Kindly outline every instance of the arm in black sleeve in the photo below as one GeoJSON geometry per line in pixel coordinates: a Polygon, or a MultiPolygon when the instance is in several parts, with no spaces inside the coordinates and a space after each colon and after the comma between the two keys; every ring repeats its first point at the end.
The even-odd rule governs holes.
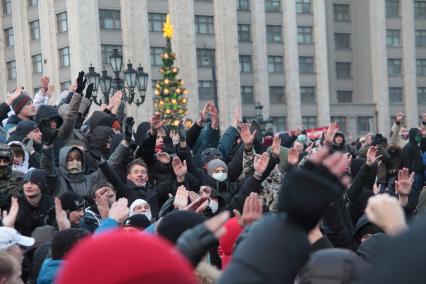
{"type": "Polygon", "coordinates": [[[2,121],[8,117],[8,113],[10,110],[10,106],[6,103],[4,102],[0,104],[0,124],[1,122],[2,121]]]}
{"type": "Polygon", "coordinates": [[[249,177],[245,179],[241,187],[237,192],[237,193],[232,196],[228,203],[228,208],[231,210],[235,209],[241,212],[244,206],[245,200],[250,194],[251,192],[255,192],[258,193],[261,189],[261,180],[256,178],[253,176],[249,176],[249,177]]]}
{"type": "Polygon", "coordinates": [[[138,158],[142,158],[149,168],[149,166],[153,163],[155,158],[154,156],[155,152],[155,148],[157,136],[157,133],[153,134],[152,135],[150,131],[148,131],[146,137],[136,151],[136,157],[138,158]]]}
{"type": "Polygon", "coordinates": [[[126,186],[121,180],[114,172],[109,165],[107,161],[103,161],[99,166],[99,168],[108,180],[114,187],[116,191],[116,199],[124,197],[127,198],[127,188],[126,186]]]}
{"type": "Polygon", "coordinates": [[[272,155],[271,155],[266,169],[262,176],[261,180],[262,182],[269,176],[271,172],[275,167],[276,165],[280,163],[280,158],[276,156],[272,155]]]}
{"type": "Polygon", "coordinates": [[[371,173],[373,171],[373,167],[366,165],[368,164],[364,164],[357,175],[352,181],[352,183],[350,187],[349,187],[347,191],[347,195],[350,201],[352,202],[358,198],[358,197],[362,192],[364,186],[366,186],[367,180],[371,174],[371,173]]]}
{"type": "Polygon", "coordinates": [[[228,170],[228,180],[231,182],[236,181],[241,174],[243,170],[243,161],[244,145],[241,145],[238,150],[233,156],[232,160],[231,161],[227,166],[228,170]]]}
{"type": "Polygon", "coordinates": [[[192,148],[195,144],[200,134],[203,127],[198,126],[198,124],[197,123],[193,123],[192,127],[188,130],[186,140],[189,148],[192,148]]]}

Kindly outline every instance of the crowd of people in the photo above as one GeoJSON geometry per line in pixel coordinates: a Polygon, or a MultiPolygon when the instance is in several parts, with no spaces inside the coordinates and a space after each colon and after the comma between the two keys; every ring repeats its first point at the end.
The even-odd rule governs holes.
{"type": "Polygon", "coordinates": [[[390,133],[368,133],[349,144],[335,122],[317,139],[309,138],[303,128],[294,132],[264,133],[258,121],[241,121],[239,110],[235,111],[233,123],[227,129],[219,129],[219,114],[215,105],[210,101],[202,108],[190,127],[183,120],[176,128],[165,125],[160,114],[155,112],[150,120],[135,125],[134,118],[126,116],[121,91],[117,91],[106,106],[91,112],[92,85],[85,86],[84,72],[80,72],[70,91],[62,92],[56,104],[49,104],[54,88],[47,77],[42,78],[40,91],[32,97],[21,87],[17,87],[0,106],[0,206],[2,210],[0,232],[0,283],[225,283],[421,283],[424,277],[421,248],[423,235],[426,231],[426,194],[423,190],[426,166],[426,114],[422,114],[422,124],[408,130],[403,125],[404,114],[398,112],[390,133]]]}

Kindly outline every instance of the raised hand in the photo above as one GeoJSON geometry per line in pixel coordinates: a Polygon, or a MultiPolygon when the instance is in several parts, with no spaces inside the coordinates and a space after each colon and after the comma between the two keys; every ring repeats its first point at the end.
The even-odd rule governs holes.
{"type": "Polygon", "coordinates": [[[254,168],[257,173],[262,174],[264,173],[266,169],[270,159],[269,154],[266,152],[265,152],[261,155],[256,155],[254,161],[254,168]]]}
{"type": "Polygon", "coordinates": [[[102,219],[104,219],[108,217],[110,209],[109,206],[108,199],[106,195],[107,191],[108,193],[108,189],[107,187],[103,187],[99,189],[98,189],[95,194],[95,201],[99,212],[102,219]]]}
{"type": "MultiPolygon", "coordinates": [[[[192,211],[198,214],[202,214],[207,208],[209,203],[208,200],[209,199],[205,196],[199,196],[195,199],[190,201],[192,202],[182,210],[188,211],[192,211]]],[[[189,193],[191,193],[190,191],[189,193]]]]}
{"type": "Polygon", "coordinates": [[[275,157],[279,157],[281,150],[281,137],[280,139],[279,135],[275,135],[273,141],[271,149],[272,149],[272,153],[275,157]]]}
{"type": "Polygon", "coordinates": [[[404,114],[402,112],[398,112],[396,116],[396,119],[395,119],[397,123],[401,122],[404,117],[404,114]]]}
{"type": "Polygon", "coordinates": [[[11,200],[11,206],[8,213],[5,209],[3,212],[2,216],[2,220],[3,226],[11,228],[14,228],[15,223],[19,209],[19,205],[18,201],[16,197],[12,197],[11,200]]]}
{"type": "Polygon", "coordinates": [[[93,83],[88,85],[86,90],[85,97],[90,100],[91,99],[94,85],[93,83]]]}
{"type": "Polygon", "coordinates": [[[179,141],[181,142],[185,142],[186,140],[186,131],[182,120],[179,124],[177,130],[179,137],[179,141]]]}
{"type": "Polygon", "coordinates": [[[213,104],[212,103],[210,109],[211,117],[211,121],[212,119],[211,126],[212,128],[216,130],[219,128],[219,114],[217,109],[215,105],[213,104]]]}
{"type": "Polygon", "coordinates": [[[48,76],[43,76],[40,82],[41,86],[42,93],[45,94],[48,90],[48,88],[50,80],[48,76]]]}
{"type": "Polygon", "coordinates": [[[124,140],[129,143],[131,142],[133,131],[132,133],[133,127],[135,122],[133,117],[127,117],[126,120],[124,130],[124,140]]]}
{"type": "Polygon", "coordinates": [[[290,148],[288,151],[288,163],[293,166],[298,164],[299,162],[299,154],[295,148],[290,148]]]}
{"type": "Polygon", "coordinates": [[[237,107],[234,112],[233,117],[233,126],[234,128],[238,128],[239,124],[240,126],[241,120],[241,112],[239,107],[237,107]]]}
{"type": "Polygon", "coordinates": [[[76,86],[74,90],[74,92],[79,94],[81,95],[86,86],[87,79],[84,79],[84,71],[80,71],[78,77],[76,81],[76,86]]]}
{"type": "Polygon", "coordinates": [[[183,179],[187,173],[187,165],[185,160],[182,162],[179,157],[174,157],[172,162],[172,166],[175,174],[178,179],[178,181],[181,179],[183,179]]]}
{"type": "Polygon", "coordinates": [[[71,224],[67,216],[67,213],[63,210],[62,206],[61,201],[59,198],[55,198],[55,209],[56,219],[59,231],[66,230],[70,228],[71,228],[71,224]]]}
{"type": "Polygon", "coordinates": [[[185,187],[185,186],[182,185],[178,187],[174,200],[173,204],[176,209],[183,210],[187,207],[189,194],[185,187]]]}
{"type": "Polygon", "coordinates": [[[164,152],[158,152],[157,155],[157,159],[160,163],[165,164],[166,164],[170,163],[171,159],[170,155],[168,153],[164,152]]]}
{"type": "Polygon", "coordinates": [[[398,173],[398,180],[395,181],[395,188],[397,193],[401,196],[407,196],[410,194],[414,180],[415,171],[411,173],[411,176],[408,169],[406,168],[402,168],[398,173]]]}
{"type": "Polygon", "coordinates": [[[334,139],[335,135],[339,129],[337,124],[336,122],[332,122],[325,133],[325,141],[330,145],[332,145],[334,143],[334,139]]]}
{"type": "Polygon", "coordinates": [[[256,136],[256,132],[255,130],[252,134],[250,131],[249,126],[247,123],[243,123],[242,125],[241,123],[241,130],[238,131],[241,138],[247,150],[251,150],[253,143],[254,140],[256,136]]]}
{"type": "Polygon", "coordinates": [[[199,121],[202,123],[204,123],[206,119],[208,114],[209,114],[211,106],[213,103],[210,101],[208,101],[201,112],[200,113],[200,117],[199,121]]]}
{"type": "Polygon", "coordinates": [[[8,94],[8,97],[5,102],[10,106],[17,97],[21,94],[23,89],[25,89],[21,86],[17,86],[13,93],[8,94]]]}
{"type": "Polygon", "coordinates": [[[151,121],[151,128],[153,131],[157,131],[160,127],[162,127],[164,122],[162,121],[161,114],[158,112],[157,112],[152,116],[151,121]]]}
{"type": "Polygon", "coordinates": [[[119,223],[123,223],[128,216],[129,212],[128,204],[128,200],[125,198],[120,198],[119,200],[113,203],[109,212],[109,218],[116,220],[119,223]]]}
{"type": "Polygon", "coordinates": [[[263,214],[263,203],[261,199],[259,197],[257,193],[252,192],[245,200],[242,216],[237,210],[233,210],[234,215],[236,216],[241,227],[245,227],[262,218],[263,214]]]}
{"type": "Polygon", "coordinates": [[[378,147],[376,146],[371,146],[373,147],[369,147],[369,148],[366,155],[366,163],[368,166],[372,166],[377,160],[381,158],[381,156],[378,156],[378,147]]]}

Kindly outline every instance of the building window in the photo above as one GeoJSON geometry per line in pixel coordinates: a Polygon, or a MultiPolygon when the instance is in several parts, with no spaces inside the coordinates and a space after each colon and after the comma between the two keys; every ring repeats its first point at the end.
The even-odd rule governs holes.
{"type": "Polygon", "coordinates": [[[426,1],[414,1],[414,5],[415,17],[418,18],[426,18],[426,1]]]}
{"type": "Polygon", "coordinates": [[[252,72],[252,65],[251,56],[249,55],[240,55],[239,58],[240,68],[240,72],[244,73],[248,73],[252,72]]]}
{"type": "Polygon", "coordinates": [[[197,51],[197,66],[200,67],[211,67],[212,65],[212,59],[214,59],[215,55],[215,50],[213,49],[209,49],[205,48],[205,49],[198,48],[197,51]]]}
{"type": "Polygon", "coordinates": [[[198,82],[199,86],[199,99],[202,100],[211,100],[214,98],[213,82],[211,81],[200,81],[198,82]]]}
{"type": "Polygon", "coordinates": [[[351,74],[351,63],[349,62],[337,62],[336,65],[336,78],[339,79],[349,79],[352,77],[351,74]]]}
{"type": "Polygon", "coordinates": [[[11,14],[12,10],[11,4],[11,0],[4,0],[2,1],[3,11],[3,15],[7,15],[11,14]]]}
{"type": "Polygon", "coordinates": [[[213,16],[195,16],[195,30],[197,34],[214,34],[214,20],[213,16]]]}
{"type": "Polygon", "coordinates": [[[339,50],[348,50],[351,48],[350,41],[350,34],[348,33],[336,33],[334,34],[335,44],[335,48],[339,50]]]}
{"type": "Polygon", "coordinates": [[[271,117],[271,118],[273,122],[274,130],[274,134],[275,132],[284,131],[286,128],[286,117],[271,117]]]}
{"type": "Polygon", "coordinates": [[[251,40],[250,31],[250,25],[248,24],[238,24],[238,38],[239,42],[248,42],[251,40]]]}
{"type": "Polygon", "coordinates": [[[281,6],[281,1],[279,0],[265,0],[265,11],[268,12],[280,12],[281,6]]]}
{"type": "Polygon", "coordinates": [[[426,104],[426,87],[418,87],[417,89],[418,103],[421,104],[426,104]]]}
{"type": "Polygon", "coordinates": [[[13,47],[14,45],[14,37],[13,28],[8,28],[4,30],[5,44],[6,47],[13,47]]]}
{"type": "Polygon", "coordinates": [[[66,82],[61,82],[60,85],[62,91],[66,90],[70,90],[69,89],[71,85],[71,81],[64,81],[66,82]]]}
{"type": "Polygon", "coordinates": [[[59,33],[68,31],[67,18],[67,12],[63,12],[58,14],[57,15],[57,32],[59,33]]]}
{"type": "Polygon", "coordinates": [[[387,30],[387,46],[393,47],[397,47],[401,46],[401,37],[400,30],[387,30]]]}
{"type": "Polygon", "coordinates": [[[249,0],[236,0],[237,8],[239,10],[244,11],[248,11],[249,9],[249,0]]]}
{"type": "Polygon", "coordinates": [[[268,25],[266,26],[267,38],[267,42],[270,43],[278,43],[282,42],[282,27],[279,25],[268,25]]]}
{"type": "Polygon", "coordinates": [[[345,132],[346,132],[346,117],[342,116],[332,116],[331,119],[331,121],[338,123],[339,129],[340,131],[345,132]]]}
{"type": "Polygon", "coordinates": [[[364,116],[362,117],[357,117],[357,129],[358,133],[367,133],[371,131],[372,129],[372,117],[364,116]]]}
{"type": "Polygon", "coordinates": [[[253,104],[254,102],[253,87],[251,86],[241,86],[241,96],[242,104],[253,104]]]}
{"type": "Polygon", "coordinates": [[[416,45],[418,47],[426,47],[426,30],[417,30],[415,31],[416,45]]]}
{"type": "Polygon", "coordinates": [[[390,87],[389,90],[389,102],[392,103],[402,103],[403,101],[403,88],[399,87],[390,87]]]}
{"type": "Polygon", "coordinates": [[[304,104],[315,104],[316,100],[315,95],[315,87],[302,87],[300,88],[301,94],[301,102],[304,104]]]}
{"type": "Polygon", "coordinates": [[[161,47],[151,47],[150,50],[151,61],[151,65],[156,66],[161,66],[163,62],[162,63],[161,54],[162,54],[164,49],[161,47]]]}
{"type": "Polygon", "coordinates": [[[399,17],[400,15],[400,1],[398,0],[386,0],[386,17],[399,17]]]}
{"type": "Polygon", "coordinates": [[[101,45],[101,50],[102,64],[110,64],[110,58],[109,58],[112,54],[113,53],[113,49],[117,49],[120,54],[122,53],[122,46],[120,45],[108,45],[104,44],[106,45],[101,45]]]}
{"type": "Polygon", "coordinates": [[[417,74],[419,76],[426,76],[426,59],[418,59],[416,60],[417,74]]]}
{"type": "Polygon", "coordinates": [[[317,126],[317,117],[315,116],[303,116],[302,119],[302,124],[304,129],[316,128],[317,126]]]}
{"type": "Polygon", "coordinates": [[[166,20],[166,14],[162,13],[148,13],[149,29],[150,32],[162,32],[163,24],[166,20]]]}
{"type": "Polygon", "coordinates": [[[268,56],[268,72],[271,73],[282,73],[283,71],[283,57],[281,56],[268,56]]]}
{"type": "Polygon", "coordinates": [[[120,10],[110,10],[102,9],[100,10],[99,11],[99,17],[100,27],[101,29],[110,30],[119,30],[121,29],[121,25],[120,10]]]}
{"type": "Polygon", "coordinates": [[[314,58],[312,57],[299,57],[299,72],[302,74],[310,74],[314,73],[314,58]]]}
{"type": "Polygon", "coordinates": [[[70,56],[69,47],[67,47],[59,49],[60,65],[60,67],[69,67],[70,65],[70,56]]]}
{"type": "Polygon", "coordinates": [[[312,4],[311,0],[297,0],[296,3],[296,12],[300,14],[307,14],[311,13],[312,9],[312,4]]]}
{"type": "Polygon", "coordinates": [[[10,61],[5,64],[7,64],[8,80],[12,80],[16,79],[16,61],[14,60],[12,61],[10,61]]]}
{"type": "Polygon", "coordinates": [[[28,0],[28,7],[34,7],[38,6],[38,0],[28,0]]]}
{"type": "Polygon", "coordinates": [[[402,60],[400,59],[388,59],[388,75],[391,76],[400,76],[402,72],[402,60]]]}
{"type": "Polygon", "coordinates": [[[280,86],[274,86],[269,88],[270,104],[285,104],[285,100],[284,87],[280,86]]]}
{"type": "Polygon", "coordinates": [[[337,93],[337,102],[340,103],[351,103],[352,101],[352,91],[344,90],[338,90],[337,93]]]}
{"type": "Polygon", "coordinates": [[[301,44],[312,44],[313,42],[313,40],[312,27],[306,26],[299,26],[298,29],[298,43],[301,44]]]}
{"type": "Polygon", "coordinates": [[[40,31],[39,20],[36,20],[29,23],[30,27],[30,32],[31,40],[39,40],[40,38],[40,31]]]}
{"type": "Polygon", "coordinates": [[[32,56],[32,64],[33,70],[32,68],[33,74],[39,74],[43,73],[43,69],[42,56],[43,55],[40,54],[32,56]]]}
{"type": "Polygon", "coordinates": [[[345,4],[335,4],[333,5],[334,15],[334,20],[337,21],[350,21],[350,6],[345,4]]]}

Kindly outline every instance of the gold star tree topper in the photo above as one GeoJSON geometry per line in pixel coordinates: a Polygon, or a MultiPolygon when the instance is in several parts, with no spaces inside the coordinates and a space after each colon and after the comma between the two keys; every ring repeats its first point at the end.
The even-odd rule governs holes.
{"type": "Polygon", "coordinates": [[[173,31],[173,26],[170,21],[170,17],[171,16],[167,15],[165,24],[164,22],[163,25],[163,36],[166,38],[170,39],[173,37],[174,29],[173,31]]]}

